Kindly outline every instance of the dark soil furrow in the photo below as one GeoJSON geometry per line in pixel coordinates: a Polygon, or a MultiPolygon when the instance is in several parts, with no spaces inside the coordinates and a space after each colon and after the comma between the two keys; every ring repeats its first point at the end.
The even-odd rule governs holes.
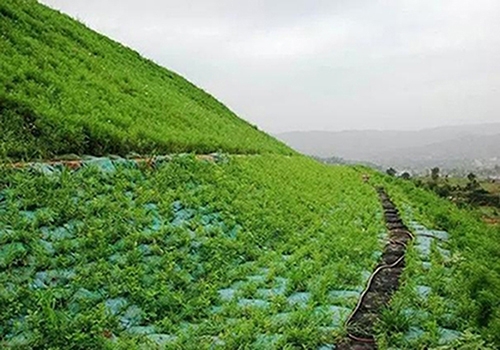
{"type": "Polygon", "coordinates": [[[382,255],[380,263],[370,278],[367,288],[361,297],[356,308],[351,315],[347,322],[347,328],[348,336],[338,344],[337,349],[376,349],[377,347],[374,335],[374,327],[383,308],[389,304],[394,293],[398,290],[402,273],[405,266],[405,254],[407,249],[407,245],[413,238],[413,236],[401,219],[398,210],[388,196],[384,189],[380,188],[378,191],[381,202],[384,209],[384,215],[388,232],[388,243],[382,255]]]}

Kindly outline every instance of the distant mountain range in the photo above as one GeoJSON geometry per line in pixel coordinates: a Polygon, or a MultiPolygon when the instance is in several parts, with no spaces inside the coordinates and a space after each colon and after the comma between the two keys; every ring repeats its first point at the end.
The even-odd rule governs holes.
{"type": "Polygon", "coordinates": [[[471,169],[479,167],[489,167],[500,164],[500,123],[442,127],[417,131],[379,131],[375,130],[331,132],[320,131],[302,132],[291,132],[275,135],[280,139],[295,149],[305,154],[323,158],[339,157],[349,161],[374,163],[383,166],[390,166],[418,171],[431,167],[438,166],[444,169],[471,169]]]}

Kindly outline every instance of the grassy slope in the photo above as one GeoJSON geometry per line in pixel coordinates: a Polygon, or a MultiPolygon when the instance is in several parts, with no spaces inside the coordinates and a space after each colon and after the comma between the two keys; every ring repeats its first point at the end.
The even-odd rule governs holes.
{"type": "Polygon", "coordinates": [[[0,128],[0,155],[16,158],[45,158],[62,154],[125,154],[129,152],[146,153],[154,152],[165,153],[191,152],[204,153],[219,151],[234,153],[293,153],[287,147],[238,118],[225,106],[181,77],[141,57],[137,53],[90,30],[81,24],[32,0],[1,0],[0,5],[0,128]]]}
{"type": "Polygon", "coordinates": [[[75,346],[81,348],[119,347],[109,342],[105,335],[115,334],[123,348],[135,348],[135,344],[148,341],[136,333],[147,331],[130,326],[155,326],[154,333],[178,336],[169,343],[172,348],[197,349],[226,348],[314,348],[334,341],[335,336],[342,332],[342,323],[357,302],[357,296],[332,296],[330,292],[348,290],[359,291],[377,261],[376,251],[381,249],[377,234],[384,231],[377,195],[352,169],[341,167],[332,169],[305,158],[265,155],[233,158],[219,164],[197,161],[189,157],[178,158],[154,171],[120,168],[116,172],[106,173],[90,168],[48,176],[28,171],[0,170],[0,266],[0,303],[0,336],[9,344],[19,343],[39,348],[75,346]],[[106,304],[119,297],[141,310],[132,325],[128,323],[125,309],[113,316],[106,304]],[[224,301],[218,291],[233,287],[236,293],[234,301],[224,301]],[[338,320],[329,312],[332,306],[347,309],[338,320]]]}
{"type": "MultiPolygon", "coordinates": [[[[315,307],[331,303],[326,293],[333,289],[356,289],[363,283],[362,270],[371,270],[376,259],[370,255],[377,249],[376,235],[381,228],[377,200],[373,192],[359,181],[359,174],[347,168],[327,168],[300,157],[267,156],[235,160],[219,166],[179,159],[154,174],[131,169],[106,176],[91,170],[51,177],[1,170],[2,204],[0,211],[0,287],[0,312],[2,336],[39,347],[66,346],[68,341],[82,348],[102,346],[111,332],[125,342],[141,341],[136,335],[127,341],[126,326],[104,306],[108,298],[122,297],[143,310],[143,323],[157,327],[155,331],[182,336],[176,340],[183,347],[211,347],[215,335],[230,345],[254,344],[258,333],[281,334],[280,345],[313,347],[331,341],[331,332],[320,331],[326,321],[314,313],[315,307]],[[284,295],[274,298],[268,311],[241,310],[232,303],[218,315],[208,311],[220,302],[217,291],[264,269],[289,281],[284,295]],[[180,200],[185,207],[200,211],[182,227],[172,227],[173,203],[180,200]],[[231,240],[223,228],[203,227],[204,215],[220,215],[226,227],[239,227],[238,241],[231,240]],[[304,310],[291,308],[283,298],[308,290],[314,297],[304,310]],[[59,275],[45,286],[33,288],[38,273],[52,271],[56,275],[72,269],[76,272],[70,279],[59,275]],[[153,234],[147,230],[154,217],[143,205],[157,204],[163,223],[153,234]],[[75,219],[86,224],[65,238],[63,227],[75,219]],[[290,323],[275,325],[271,318],[284,311],[293,313],[290,323]],[[202,250],[201,260],[189,252],[195,246],[202,250]],[[201,324],[201,328],[185,328],[182,323],[201,324]],[[109,259],[117,253],[123,259],[119,264],[109,259]],[[133,201],[123,197],[126,191],[133,193],[133,201]],[[145,256],[141,248],[153,250],[145,256]],[[281,261],[290,254],[290,261],[281,261]],[[51,237],[54,232],[64,236],[51,237]]],[[[292,153],[286,147],[243,122],[220,103],[175,74],[164,69],[58,13],[28,0],[2,0],[0,7],[0,157],[23,158],[44,158],[66,153],[91,154],[141,152],[208,152],[220,150],[231,153],[292,153]]],[[[396,183],[380,178],[400,205],[407,204],[414,208],[416,218],[430,227],[447,229],[452,235],[453,279],[441,279],[440,263],[444,267],[451,262],[437,262],[437,270],[429,274],[429,285],[456,304],[455,325],[462,329],[481,330],[485,338],[500,344],[498,240],[498,228],[486,227],[478,218],[406,183],[396,183]]],[[[407,324],[399,318],[396,302],[383,330],[388,344],[397,344],[407,324]]],[[[425,306],[432,314],[425,327],[432,331],[447,310],[446,299],[435,297],[425,306]]],[[[412,255],[406,275],[408,289],[423,272],[412,266],[412,255]]],[[[259,285],[246,284],[240,296],[253,297],[259,285]]],[[[396,300],[410,304],[411,292],[404,289],[396,300]]],[[[431,337],[419,345],[435,346],[437,337],[431,337]]],[[[267,276],[266,287],[272,288],[272,277],[267,276]]]]}
{"type": "MultiPolygon", "coordinates": [[[[484,339],[496,345],[491,348],[496,348],[500,342],[500,262],[500,227],[491,226],[484,223],[479,212],[457,208],[454,204],[428,191],[418,188],[411,182],[387,177],[377,176],[377,180],[386,187],[402,209],[406,209],[405,221],[416,220],[430,229],[444,230],[449,232],[451,240],[448,248],[452,253],[451,258],[444,258],[433,249],[433,266],[430,271],[424,271],[420,266],[418,255],[414,252],[410,255],[408,267],[405,273],[405,286],[398,296],[382,329],[386,341],[393,346],[402,346],[400,334],[408,330],[412,320],[401,313],[407,307],[421,308],[428,316],[418,325],[431,332],[438,326],[451,326],[462,331],[469,331],[477,336],[470,335],[464,341],[486,350],[484,339]],[[430,298],[424,302],[415,295],[415,287],[419,284],[426,284],[432,287],[433,291],[430,298]]],[[[436,337],[429,336],[416,346],[426,348],[436,346],[436,337]]]]}

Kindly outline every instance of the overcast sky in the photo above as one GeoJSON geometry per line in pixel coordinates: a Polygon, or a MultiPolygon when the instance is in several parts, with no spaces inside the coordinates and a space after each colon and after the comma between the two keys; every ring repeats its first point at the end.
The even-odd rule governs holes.
{"type": "Polygon", "coordinates": [[[414,129],[452,124],[491,122],[500,122],[500,0],[205,0],[42,0],[46,4],[64,11],[96,30],[131,47],[160,64],[177,72],[214,95],[245,119],[272,133],[295,130],[394,129],[414,129]]]}

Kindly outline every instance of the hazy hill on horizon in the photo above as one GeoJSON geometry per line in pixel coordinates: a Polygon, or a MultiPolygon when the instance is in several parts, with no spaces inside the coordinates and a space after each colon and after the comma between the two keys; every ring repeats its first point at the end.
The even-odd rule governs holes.
{"type": "Polygon", "coordinates": [[[448,126],[416,131],[400,131],[394,130],[388,131],[370,130],[331,132],[327,131],[293,132],[281,133],[276,136],[293,148],[305,154],[323,158],[338,157],[353,161],[370,162],[385,166],[394,166],[418,170],[432,166],[438,166],[448,169],[471,167],[475,165],[486,165],[500,162],[500,123],[448,126]]]}

